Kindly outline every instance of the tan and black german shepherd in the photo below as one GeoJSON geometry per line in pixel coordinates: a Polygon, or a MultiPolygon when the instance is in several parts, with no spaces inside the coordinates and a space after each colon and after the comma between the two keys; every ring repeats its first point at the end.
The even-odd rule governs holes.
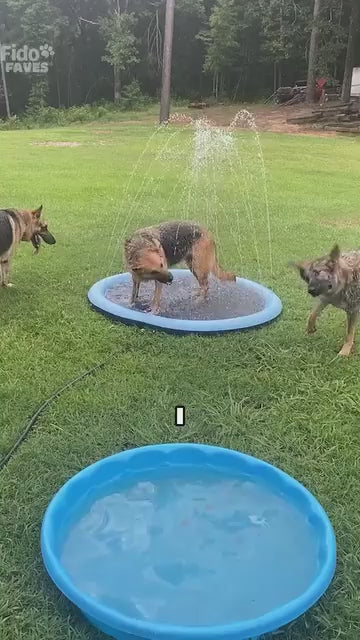
{"type": "Polygon", "coordinates": [[[292,264],[298,268],[301,278],[308,284],[308,293],[317,300],[309,317],[307,325],[307,332],[312,335],[316,330],[316,321],[323,310],[329,305],[342,309],[347,313],[347,332],[346,339],[338,355],[349,356],[353,348],[357,323],[359,319],[360,309],[360,250],[341,253],[339,248],[336,244],[327,256],[308,261],[292,264]]]}
{"type": "Polygon", "coordinates": [[[131,304],[135,306],[138,296],[141,281],[155,280],[155,292],[151,307],[151,313],[160,313],[161,283],[170,284],[174,278],[168,268],[184,261],[198,281],[202,297],[207,298],[209,285],[209,277],[211,273],[221,280],[236,281],[236,276],[231,273],[224,272],[217,263],[215,242],[208,231],[197,223],[182,221],[170,221],[154,226],[137,230],[130,238],[125,241],[124,250],[126,269],[131,272],[133,281],[131,304]]]}
{"type": "Polygon", "coordinates": [[[54,237],[49,231],[46,222],[41,219],[42,205],[38,209],[34,210],[0,209],[0,286],[5,287],[11,286],[9,279],[12,258],[17,247],[21,241],[32,242],[36,254],[39,250],[42,239],[46,244],[55,244],[56,241],[54,237]]]}

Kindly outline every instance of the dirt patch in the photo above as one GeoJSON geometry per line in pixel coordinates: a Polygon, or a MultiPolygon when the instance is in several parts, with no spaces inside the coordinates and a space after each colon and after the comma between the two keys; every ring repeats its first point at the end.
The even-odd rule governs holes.
{"type": "MultiPolygon", "coordinates": [[[[238,112],[244,109],[249,111],[254,117],[257,130],[263,132],[283,133],[297,135],[306,135],[320,137],[333,137],[337,135],[335,132],[329,131],[316,130],[310,125],[304,125],[288,124],[287,119],[310,113],[312,108],[305,105],[293,105],[288,107],[272,105],[246,105],[222,106],[220,105],[199,110],[191,109],[181,112],[174,113],[170,121],[176,124],[189,124],[192,120],[196,120],[200,118],[205,118],[210,121],[210,125],[221,127],[229,127],[238,112]]],[[[248,128],[246,121],[238,122],[235,129],[248,128]]]]}
{"type": "Polygon", "coordinates": [[[113,129],[102,129],[100,130],[93,130],[93,133],[98,134],[112,134],[117,131],[113,129]]]}
{"type": "Polygon", "coordinates": [[[360,230],[360,217],[357,218],[339,219],[330,220],[328,219],[320,221],[320,224],[325,227],[339,229],[341,230],[354,229],[360,230]]]}
{"type": "Polygon", "coordinates": [[[81,146],[81,143],[77,142],[61,142],[50,141],[46,142],[36,142],[32,144],[35,146],[56,147],[76,147],[81,146]]]}

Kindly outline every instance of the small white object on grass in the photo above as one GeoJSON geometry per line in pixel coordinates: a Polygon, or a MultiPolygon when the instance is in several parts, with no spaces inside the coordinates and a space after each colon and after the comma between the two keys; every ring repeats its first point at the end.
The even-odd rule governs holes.
{"type": "Polygon", "coordinates": [[[178,406],[176,407],[175,408],[175,426],[181,427],[185,426],[185,407],[183,406],[178,406]]]}

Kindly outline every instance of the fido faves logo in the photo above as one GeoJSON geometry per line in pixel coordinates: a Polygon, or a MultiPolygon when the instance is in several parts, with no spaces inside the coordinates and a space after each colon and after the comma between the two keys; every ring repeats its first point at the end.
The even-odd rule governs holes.
{"type": "Polygon", "coordinates": [[[0,59],[4,64],[6,72],[21,73],[40,73],[44,74],[48,72],[50,63],[55,53],[53,47],[47,44],[41,45],[38,49],[27,45],[20,48],[13,44],[9,45],[0,45],[0,59]]]}

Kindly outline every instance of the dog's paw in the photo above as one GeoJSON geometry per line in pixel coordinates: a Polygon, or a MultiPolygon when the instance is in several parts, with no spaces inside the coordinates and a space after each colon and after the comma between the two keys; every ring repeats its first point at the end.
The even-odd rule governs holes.
{"type": "Polygon", "coordinates": [[[158,307],[150,307],[148,312],[154,315],[159,315],[160,313],[160,308],[158,307]]]}
{"type": "Polygon", "coordinates": [[[14,286],[14,284],[12,283],[2,283],[1,287],[2,286],[4,288],[13,288],[14,286]]]}
{"type": "Polygon", "coordinates": [[[314,335],[316,333],[317,329],[315,325],[308,325],[306,331],[308,335],[314,335]]]}
{"type": "Polygon", "coordinates": [[[338,355],[342,357],[348,357],[351,355],[352,349],[352,345],[345,343],[347,344],[344,344],[338,355]]]}
{"type": "Polygon", "coordinates": [[[205,303],[209,301],[209,296],[208,292],[204,293],[204,291],[200,289],[196,289],[192,294],[192,300],[197,303],[205,303]]]}

